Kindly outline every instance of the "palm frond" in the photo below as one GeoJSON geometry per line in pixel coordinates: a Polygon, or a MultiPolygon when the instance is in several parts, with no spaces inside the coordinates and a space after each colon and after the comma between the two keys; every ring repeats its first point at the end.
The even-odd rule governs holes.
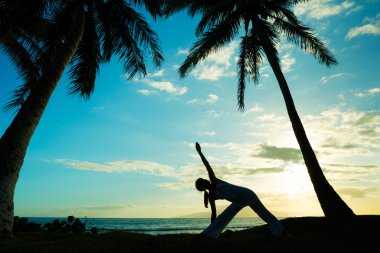
{"type": "Polygon", "coordinates": [[[179,69],[180,77],[185,77],[196,65],[200,61],[207,57],[211,53],[216,51],[223,46],[230,42],[238,31],[240,23],[241,17],[239,12],[234,12],[227,18],[221,22],[216,26],[203,33],[200,39],[196,41],[190,50],[190,52],[186,59],[179,69]]]}
{"type": "Polygon", "coordinates": [[[294,43],[299,46],[305,51],[313,55],[320,63],[325,64],[328,68],[338,63],[336,59],[332,53],[324,46],[323,42],[313,35],[312,30],[304,25],[300,22],[297,24],[293,24],[280,19],[275,19],[274,25],[280,29],[284,34],[288,40],[294,43]]]}
{"type": "Polygon", "coordinates": [[[259,67],[263,60],[262,55],[262,49],[259,42],[258,38],[252,35],[252,29],[249,34],[243,37],[242,38],[240,44],[240,52],[239,57],[237,62],[239,79],[238,80],[238,108],[240,111],[244,111],[244,104],[245,106],[244,100],[245,96],[246,81],[252,80],[257,85],[259,81],[259,67]]]}
{"type": "Polygon", "coordinates": [[[79,33],[80,26],[72,26],[72,24],[78,23],[74,20],[79,16],[72,13],[79,11],[83,12],[83,7],[80,2],[74,1],[62,1],[61,5],[57,4],[52,12],[51,12],[49,17],[47,17],[53,25],[46,36],[47,38],[45,41],[41,51],[36,60],[37,64],[45,68],[51,66],[53,61],[56,61],[56,55],[64,45],[79,33]]]}
{"type": "Polygon", "coordinates": [[[240,111],[244,111],[245,101],[244,96],[245,98],[245,91],[246,85],[245,85],[247,73],[247,68],[246,70],[247,64],[246,65],[247,45],[247,33],[245,36],[241,38],[240,47],[240,51],[237,63],[238,68],[237,69],[239,78],[238,79],[238,89],[237,93],[238,103],[238,108],[240,111]]]}
{"type": "Polygon", "coordinates": [[[187,10],[188,14],[193,17],[197,14],[201,14],[204,10],[213,4],[214,4],[218,1],[214,0],[207,1],[201,0],[180,0],[182,1],[174,0],[162,0],[163,10],[163,14],[166,18],[174,14],[184,10],[187,10]]]}
{"type": "Polygon", "coordinates": [[[248,73],[251,80],[256,84],[258,84],[259,80],[259,69],[260,65],[263,61],[262,50],[262,48],[259,41],[257,37],[253,36],[252,31],[252,29],[247,38],[247,46],[246,44],[247,50],[247,57],[248,73]]]}
{"type": "Polygon", "coordinates": [[[0,50],[4,51],[8,56],[18,71],[21,77],[27,82],[34,82],[38,77],[39,73],[38,68],[35,63],[30,53],[25,46],[12,36],[8,36],[1,41],[0,42],[0,50]]]}
{"type": "Polygon", "coordinates": [[[123,69],[127,74],[129,79],[131,79],[138,73],[146,76],[146,70],[143,51],[139,48],[139,44],[133,36],[135,31],[131,31],[131,28],[126,21],[125,17],[118,15],[109,15],[109,13],[116,13],[121,10],[115,10],[113,5],[109,4],[103,8],[97,8],[99,21],[99,31],[101,31],[101,35],[100,40],[102,44],[103,54],[103,60],[107,62],[113,54],[119,55],[119,60],[123,61],[123,69]]]}
{"type": "Polygon", "coordinates": [[[12,92],[11,96],[11,100],[3,106],[3,109],[7,111],[19,108],[24,102],[30,93],[31,89],[31,87],[30,83],[24,83],[26,84],[21,85],[15,90],[12,92]]]}
{"type": "Polygon", "coordinates": [[[101,60],[100,43],[96,28],[96,25],[93,14],[93,6],[90,5],[85,17],[85,26],[83,35],[79,46],[74,55],[71,68],[69,72],[71,82],[69,86],[69,94],[72,95],[80,94],[82,98],[88,99],[94,91],[95,80],[99,67],[101,60]]]}
{"type": "Polygon", "coordinates": [[[196,36],[200,36],[203,32],[204,33],[206,29],[209,29],[213,27],[229,16],[235,9],[234,6],[236,4],[229,4],[223,3],[226,1],[221,1],[207,8],[203,11],[201,20],[199,22],[196,28],[196,36]]]}
{"type": "Polygon", "coordinates": [[[158,40],[158,36],[150,27],[141,14],[137,12],[129,5],[123,1],[115,0],[105,4],[101,1],[96,1],[99,21],[99,30],[102,31],[101,40],[103,51],[103,57],[105,61],[109,61],[113,51],[120,51],[122,47],[117,48],[119,43],[117,37],[122,34],[124,39],[131,38],[135,39],[136,44],[149,49],[154,64],[158,67],[162,65],[163,59],[158,40]],[[127,30],[129,35],[125,34],[127,30]],[[109,15],[109,13],[113,13],[113,15],[109,15]]]}
{"type": "Polygon", "coordinates": [[[163,61],[163,57],[161,51],[158,41],[158,35],[151,29],[149,25],[141,14],[137,12],[129,5],[125,3],[118,1],[114,1],[109,7],[113,11],[109,13],[115,13],[116,21],[118,23],[119,31],[122,29],[127,30],[131,33],[131,35],[136,42],[141,45],[145,48],[149,48],[152,58],[153,62],[157,67],[161,66],[163,61]]]}
{"type": "Polygon", "coordinates": [[[95,3],[95,8],[94,10],[96,14],[98,22],[97,23],[97,28],[100,36],[100,41],[102,49],[102,61],[105,62],[109,62],[111,58],[114,51],[114,43],[113,39],[114,35],[113,23],[117,23],[112,15],[111,16],[107,15],[107,11],[112,10],[107,6],[105,6],[105,3],[101,0],[96,0],[95,3]]]}
{"type": "Polygon", "coordinates": [[[149,48],[151,52],[152,56],[153,62],[157,67],[161,66],[163,61],[163,57],[161,51],[158,41],[158,35],[151,29],[149,25],[141,14],[135,11],[130,5],[126,4],[115,4],[114,9],[118,15],[121,19],[120,21],[124,23],[124,26],[128,27],[132,37],[140,44],[145,48],[149,48]]]}
{"type": "Polygon", "coordinates": [[[127,2],[130,2],[138,6],[144,6],[147,11],[151,14],[154,19],[156,19],[158,15],[159,16],[162,16],[163,14],[162,8],[163,4],[163,0],[130,0],[127,2]]]}

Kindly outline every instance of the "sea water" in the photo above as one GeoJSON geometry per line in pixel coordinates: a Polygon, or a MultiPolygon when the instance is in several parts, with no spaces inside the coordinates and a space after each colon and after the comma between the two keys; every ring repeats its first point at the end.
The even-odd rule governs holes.
{"type": "MultiPolygon", "coordinates": [[[[170,234],[189,233],[194,234],[199,233],[205,229],[210,223],[210,218],[90,218],[86,218],[79,218],[82,222],[86,223],[86,229],[90,230],[93,227],[99,228],[99,232],[106,232],[115,230],[119,230],[128,232],[143,233],[155,235],[162,234],[170,234]]],[[[228,225],[226,229],[229,229],[235,231],[245,229],[264,224],[264,222],[259,218],[254,217],[250,218],[234,218],[228,225]]],[[[66,218],[38,218],[34,217],[27,220],[45,225],[47,222],[51,222],[56,219],[61,220],[66,220],[66,218]]]]}

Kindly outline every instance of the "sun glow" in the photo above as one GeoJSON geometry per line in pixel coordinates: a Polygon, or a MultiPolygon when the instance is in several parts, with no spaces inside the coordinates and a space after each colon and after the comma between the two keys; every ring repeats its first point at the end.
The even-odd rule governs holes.
{"type": "Polygon", "coordinates": [[[304,165],[297,164],[293,164],[293,163],[286,166],[282,175],[284,179],[283,181],[284,183],[284,190],[286,194],[290,197],[293,197],[307,195],[312,188],[309,176],[306,169],[304,165]]]}

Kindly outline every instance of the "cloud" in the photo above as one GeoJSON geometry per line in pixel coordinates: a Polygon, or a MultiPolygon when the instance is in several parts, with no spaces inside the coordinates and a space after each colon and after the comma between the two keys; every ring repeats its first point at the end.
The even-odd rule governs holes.
{"type": "MultiPolygon", "coordinates": [[[[188,88],[187,87],[175,86],[172,82],[166,81],[156,81],[149,79],[144,79],[143,82],[149,86],[160,91],[161,91],[174,95],[180,96],[185,94],[188,90],[188,88]]],[[[149,93],[152,94],[152,92],[149,93]]]]}
{"type": "Polygon", "coordinates": [[[345,38],[350,40],[356,37],[364,35],[380,35],[380,13],[374,18],[368,18],[364,19],[364,22],[368,23],[361,26],[354,27],[350,29],[345,37],[345,38]]]}
{"type": "Polygon", "coordinates": [[[67,213],[74,213],[86,211],[111,211],[122,210],[132,208],[136,207],[134,206],[136,205],[126,204],[122,204],[118,205],[97,205],[81,206],[62,208],[57,208],[57,210],[67,213]]]}
{"type": "Polygon", "coordinates": [[[212,81],[218,80],[222,77],[231,77],[236,75],[236,71],[230,70],[234,63],[234,55],[236,50],[238,46],[238,41],[234,41],[225,47],[220,49],[216,52],[211,54],[198,64],[197,66],[191,73],[196,79],[201,80],[214,80],[212,81]]]}
{"type": "Polygon", "coordinates": [[[210,136],[215,136],[217,133],[214,131],[205,131],[203,132],[198,132],[199,135],[210,136]]]}
{"type": "Polygon", "coordinates": [[[170,94],[170,95],[181,96],[185,94],[188,90],[188,88],[186,87],[181,86],[173,84],[171,81],[163,80],[158,80],[156,79],[161,78],[165,75],[165,70],[162,69],[151,74],[148,74],[147,78],[139,79],[134,79],[135,82],[137,82],[145,84],[151,88],[154,88],[152,89],[138,89],[137,92],[145,96],[153,94],[159,94],[160,92],[164,92],[170,94]]]}
{"type": "Polygon", "coordinates": [[[354,7],[349,10],[345,13],[345,15],[349,15],[353,13],[357,12],[363,9],[363,6],[358,6],[354,7]]]}
{"type": "Polygon", "coordinates": [[[147,96],[152,94],[156,94],[159,92],[155,90],[140,89],[138,90],[137,91],[137,92],[143,95],[147,96]]]}
{"type": "Polygon", "coordinates": [[[351,157],[353,155],[373,154],[373,150],[377,150],[380,149],[380,110],[364,111],[356,111],[352,110],[348,111],[342,111],[338,106],[324,111],[318,115],[311,115],[304,117],[304,124],[306,129],[313,134],[315,142],[319,144],[319,148],[322,148],[321,152],[329,153],[335,156],[342,155],[351,157]]]}
{"type": "Polygon", "coordinates": [[[360,97],[364,97],[376,95],[380,93],[380,88],[374,88],[361,92],[355,93],[355,96],[360,97]]]}
{"type": "Polygon", "coordinates": [[[245,112],[250,113],[259,113],[264,111],[264,110],[263,108],[258,105],[260,104],[254,103],[256,104],[245,112]]]}
{"type": "Polygon", "coordinates": [[[179,48],[177,51],[177,55],[188,55],[189,54],[189,50],[187,49],[183,49],[179,48]]]}
{"type": "Polygon", "coordinates": [[[148,77],[160,77],[164,76],[165,70],[163,69],[161,70],[159,70],[151,74],[148,74],[148,77]]]}
{"type": "Polygon", "coordinates": [[[344,76],[348,76],[350,74],[346,73],[335,73],[337,74],[328,75],[330,76],[325,76],[321,77],[321,81],[324,85],[325,84],[331,80],[334,79],[344,76]]]}
{"type": "Polygon", "coordinates": [[[63,165],[69,168],[79,170],[101,172],[110,173],[133,172],[139,172],[159,176],[163,176],[172,177],[174,174],[174,168],[170,166],[147,161],[124,160],[108,162],[104,163],[99,163],[87,161],[83,161],[66,159],[56,159],[48,161],[54,163],[63,165]]]}
{"type": "Polygon", "coordinates": [[[343,176],[351,175],[355,176],[362,175],[372,175],[376,173],[380,167],[378,165],[362,164],[351,164],[323,163],[322,166],[325,172],[329,174],[333,174],[343,176]]]}
{"type": "Polygon", "coordinates": [[[369,187],[367,188],[344,188],[338,189],[338,193],[342,195],[347,195],[353,198],[364,198],[372,194],[377,194],[379,193],[379,189],[374,187],[369,187]]]}
{"type": "Polygon", "coordinates": [[[295,47],[295,45],[290,43],[281,43],[277,45],[277,49],[280,54],[285,53],[289,53],[287,52],[292,51],[295,47]]]}
{"type": "Polygon", "coordinates": [[[344,13],[348,15],[349,14],[354,12],[358,10],[354,2],[349,1],[345,1],[339,4],[335,4],[335,0],[316,0],[312,1],[298,4],[294,7],[294,13],[298,16],[305,16],[311,19],[315,19],[319,20],[344,13]]]}
{"type": "Polygon", "coordinates": [[[347,39],[351,39],[358,36],[363,35],[380,35],[380,26],[373,24],[368,24],[358,27],[351,28],[347,34],[345,38],[347,39]]]}
{"type": "Polygon", "coordinates": [[[217,118],[221,117],[224,113],[223,111],[211,110],[209,110],[205,112],[206,115],[211,118],[217,118]]]}
{"type": "Polygon", "coordinates": [[[95,106],[91,109],[94,111],[101,111],[105,110],[105,106],[95,106]]]}
{"type": "Polygon", "coordinates": [[[280,160],[287,162],[292,162],[297,163],[301,162],[303,158],[302,155],[301,151],[298,149],[286,147],[278,147],[265,144],[261,144],[258,153],[257,153],[252,156],[256,157],[269,159],[280,160]]]}
{"type": "Polygon", "coordinates": [[[291,71],[291,67],[296,63],[296,59],[289,53],[286,53],[281,59],[281,64],[283,72],[286,73],[291,71]]]}
{"type": "Polygon", "coordinates": [[[206,104],[212,104],[216,103],[219,99],[219,96],[218,96],[214,94],[208,94],[208,98],[203,100],[201,99],[194,99],[187,101],[187,104],[197,104],[201,105],[206,104]]]}

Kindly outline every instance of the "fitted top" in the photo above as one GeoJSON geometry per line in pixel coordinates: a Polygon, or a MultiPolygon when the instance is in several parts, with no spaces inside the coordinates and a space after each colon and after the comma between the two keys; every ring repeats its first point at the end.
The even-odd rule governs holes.
{"type": "Polygon", "coordinates": [[[220,199],[224,199],[233,203],[241,204],[246,205],[250,205],[255,204],[258,200],[258,198],[255,193],[251,190],[247,188],[231,184],[217,178],[216,179],[214,183],[213,182],[215,189],[215,200],[220,199]]]}

